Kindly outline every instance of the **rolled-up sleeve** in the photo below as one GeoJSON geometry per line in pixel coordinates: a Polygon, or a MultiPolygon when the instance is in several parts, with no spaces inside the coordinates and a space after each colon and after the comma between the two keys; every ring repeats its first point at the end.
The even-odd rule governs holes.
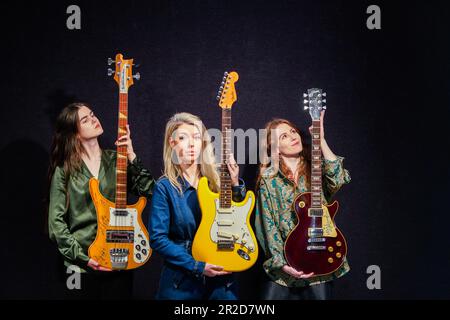
{"type": "Polygon", "coordinates": [[[335,193],[345,184],[349,183],[351,180],[348,170],[344,169],[343,163],[344,157],[338,156],[336,160],[331,160],[323,159],[322,165],[323,171],[323,189],[325,197],[330,200],[335,193]]]}
{"type": "Polygon", "coordinates": [[[129,173],[128,178],[130,189],[135,195],[139,196],[143,196],[148,198],[151,196],[152,192],[155,182],[153,177],[149,171],[143,165],[140,159],[137,156],[133,161],[128,163],[128,171],[129,173]]]}

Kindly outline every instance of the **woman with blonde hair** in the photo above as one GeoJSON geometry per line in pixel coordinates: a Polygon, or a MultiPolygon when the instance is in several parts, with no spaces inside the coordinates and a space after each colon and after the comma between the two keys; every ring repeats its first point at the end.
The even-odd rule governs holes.
{"type": "MultiPolygon", "coordinates": [[[[257,184],[258,191],[257,196],[255,220],[256,235],[265,255],[263,267],[268,278],[262,291],[262,299],[292,300],[305,299],[318,299],[322,300],[331,298],[331,281],[346,274],[350,269],[346,259],[339,269],[329,275],[318,277],[312,273],[306,274],[301,270],[297,270],[288,264],[284,255],[284,244],[290,232],[297,225],[297,216],[292,205],[295,198],[298,194],[310,191],[311,187],[310,166],[311,159],[307,146],[303,142],[300,130],[290,121],[283,119],[274,119],[265,126],[267,137],[264,148],[271,161],[264,161],[260,166],[260,171],[257,184]]],[[[343,157],[336,156],[331,150],[326,141],[323,129],[323,122],[324,112],[321,116],[321,148],[323,156],[322,163],[323,198],[327,203],[342,185],[350,182],[350,176],[348,172],[343,166],[343,157]]]]}
{"type": "MultiPolygon", "coordinates": [[[[157,182],[154,189],[149,224],[151,247],[163,257],[164,262],[156,299],[237,299],[236,286],[233,275],[223,270],[221,266],[210,264],[206,261],[197,261],[193,258],[191,249],[193,240],[201,219],[201,213],[197,196],[197,187],[200,178],[204,176],[208,178],[211,190],[218,193],[220,184],[217,168],[210,137],[200,118],[189,113],[177,113],[170,118],[166,125],[163,150],[164,164],[164,174],[157,182]]],[[[233,201],[241,201],[245,196],[245,185],[239,178],[239,168],[231,155],[227,162],[233,187],[233,201]]]]}

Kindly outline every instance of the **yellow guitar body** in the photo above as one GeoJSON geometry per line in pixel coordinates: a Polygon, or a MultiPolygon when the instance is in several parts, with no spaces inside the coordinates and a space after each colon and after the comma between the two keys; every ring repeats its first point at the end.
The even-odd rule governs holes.
{"type": "Polygon", "coordinates": [[[211,191],[208,185],[208,181],[206,177],[202,177],[199,182],[198,189],[198,198],[202,213],[202,219],[193,241],[192,252],[194,259],[224,267],[225,271],[235,272],[247,270],[256,262],[258,255],[258,247],[256,238],[250,224],[250,218],[255,202],[255,197],[253,191],[248,191],[244,200],[238,203],[233,201],[231,203],[231,207],[227,209],[221,209],[220,204],[219,193],[215,193],[211,191]]]}
{"type": "Polygon", "coordinates": [[[124,270],[133,269],[142,266],[150,257],[152,252],[149,243],[149,235],[142,221],[142,212],[146,204],[146,197],[140,197],[137,203],[133,205],[127,205],[125,210],[116,210],[114,203],[106,199],[101,193],[99,189],[99,182],[96,178],[91,178],[89,184],[90,194],[96,209],[98,226],[96,238],[89,248],[89,257],[95,260],[102,266],[114,270],[124,270]]]}

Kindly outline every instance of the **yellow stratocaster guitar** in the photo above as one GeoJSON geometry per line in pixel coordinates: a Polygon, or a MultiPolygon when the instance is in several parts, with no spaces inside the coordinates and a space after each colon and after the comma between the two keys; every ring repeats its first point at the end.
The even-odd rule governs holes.
{"type": "MultiPolygon", "coordinates": [[[[127,146],[117,146],[116,180],[115,203],[111,202],[101,194],[98,180],[92,177],[89,182],[90,193],[96,209],[98,226],[96,238],[89,248],[89,257],[97,261],[101,266],[114,270],[125,270],[140,267],[148,260],[151,254],[148,232],[142,222],[141,214],[146,204],[146,198],[141,196],[135,205],[127,205],[127,146]]],[[[133,59],[124,60],[122,54],[117,54],[115,59],[115,71],[109,69],[107,74],[112,75],[119,86],[118,138],[127,133],[126,126],[128,122],[128,89],[133,83],[133,78],[140,79],[139,73],[133,76],[132,71],[133,59]]],[[[109,65],[114,62],[109,58],[109,65]]]]}
{"type": "Polygon", "coordinates": [[[250,224],[250,218],[255,202],[255,197],[253,191],[248,191],[244,200],[238,203],[232,201],[232,191],[231,180],[226,161],[231,153],[230,143],[231,139],[231,107],[237,99],[235,87],[239,75],[235,72],[225,73],[217,98],[222,109],[222,161],[220,171],[220,193],[215,193],[210,190],[206,176],[201,178],[198,185],[198,197],[202,215],[200,224],[193,241],[192,250],[193,257],[197,260],[224,267],[224,271],[236,272],[248,269],[256,262],[258,254],[258,245],[253,231],[250,224]]]}

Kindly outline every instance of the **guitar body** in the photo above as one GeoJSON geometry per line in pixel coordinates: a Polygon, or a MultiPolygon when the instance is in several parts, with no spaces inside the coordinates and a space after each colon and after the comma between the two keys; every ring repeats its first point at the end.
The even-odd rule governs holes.
{"type": "Polygon", "coordinates": [[[311,226],[315,226],[310,213],[312,194],[309,192],[298,195],[294,201],[294,206],[298,219],[298,223],[288,236],[285,243],[285,257],[290,266],[307,274],[313,272],[315,276],[323,276],[334,272],[342,265],[343,260],[347,253],[347,244],[345,239],[340,230],[335,226],[334,219],[338,209],[338,202],[334,201],[331,205],[322,205],[323,214],[321,218],[321,225],[316,225],[316,230],[322,230],[316,234],[311,226]]]}
{"type": "Polygon", "coordinates": [[[239,203],[232,201],[229,210],[220,210],[220,204],[219,193],[215,193],[211,191],[208,185],[208,181],[206,177],[202,177],[199,182],[198,189],[198,198],[202,213],[202,219],[193,241],[192,252],[194,259],[212,264],[223,266],[225,271],[235,272],[247,270],[256,262],[258,254],[258,245],[253,231],[250,224],[250,218],[255,202],[255,197],[253,191],[248,191],[244,200],[239,203]],[[233,243],[231,245],[223,247],[220,246],[221,237],[218,236],[218,232],[232,235],[231,241],[227,244],[233,243]],[[226,222],[232,222],[232,225],[220,225],[221,221],[226,222]]]}
{"type": "Polygon", "coordinates": [[[96,238],[89,248],[89,257],[95,260],[102,266],[114,270],[124,270],[133,269],[142,266],[150,257],[152,252],[149,245],[149,235],[142,221],[142,212],[146,204],[146,197],[140,197],[137,203],[133,205],[127,205],[126,209],[118,212],[115,208],[115,204],[104,197],[99,190],[99,182],[96,178],[91,178],[89,184],[90,194],[96,209],[98,226],[96,238]]]}

